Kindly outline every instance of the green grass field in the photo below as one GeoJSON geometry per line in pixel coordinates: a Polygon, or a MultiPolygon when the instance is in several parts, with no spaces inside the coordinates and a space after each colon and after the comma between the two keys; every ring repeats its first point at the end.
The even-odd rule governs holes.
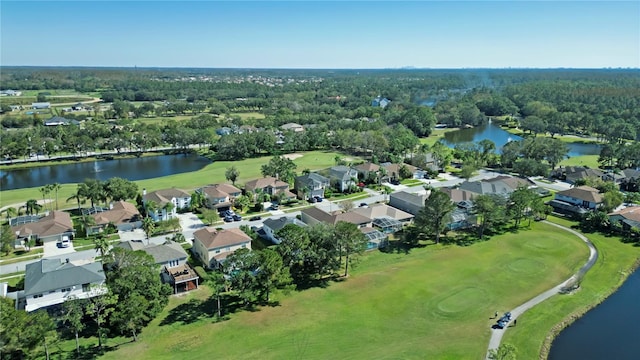
{"type": "Polygon", "coordinates": [[[150,124],[161,124],[165,122],[171,121],[175,121],[179,122],[187,120],[189,120],[195,116],[196,115],[175,115],[177,116],[155,117],[143,117],[135,119],[135,121],[137,121],[141,123],[150,124]]]}
{"type": "Polygon", "coordinates": [[[228,115],[231,116],[238,116],[244,121],[252,119],[264,119],[266,115],[256,112],[243,112],[239,113],[232,113],[228,115]]]}
{"type": "MultiPolygon", "coordinates": [[[[591,306],[598,304],[611,294],[612,289],[622,284],[634,262],[640,259],[640,247],[635,247],[631,244],[624,244],[617,238],[609,237],[599,234],[585,234],[594,244],[600,253],[596,264],[587,274],[581,284],[581,288],[573,294],[555,296],[531,309],[518,319],[518,327],[510,328],[502,340],[515,345],[518,350],[519,358],[528,359],[537,358],[543,346],[544,339],[555,325],[568,318],[569,314],[580,314],[591,306]]],[[[550,221],[569,227],[575,223],[560,218],[550,217],[550,221]]]]}
{"type": "Polygon", "coordinates": [[[597,155],[582,155],[580,156],[576,156],[566,159],[559,163],[559,165],[568,166],[586,166],[590,168],[599,168],[598,160],[599,156],[597,155]]]}
{"type": "MultiPolygon", "coordinates": [[[[139,359],[205,358],[211,356],[212,348],[221,357],[228,359],[453,359],[484,359],[494,311],[507,311],[565,279],[585,261],[589,251],[578,237],[537,222],[532,230],[498,236],[489,241],[466,247],[437,245],[413,250],[408,255],[373,252],[366,255],[345,282],[335,283],[326,288],[316,288],[279,297],[280,306],[260,308],[257,312],[240,312],[232,315],[229,321],[214,324],[211,318],[204,317],[187,324],[178,322],[165,325],[159,325],[172,309],[195,298],[207,298],[207,291],[203,289],[184,297],[172,298],[169,307],[143,331],[139,342],[126,344],[123,338],[115,339],[111,344],[122,344],[118,351],[105,354],[104,359],[134,358],[139,359]]],[[[63,349],[73,349],[73,340],[63,343],[63,349]]],[[[84,344],[96,344],[95,339],[84,339],[84,344]]],[[[197,306],[199,299],[189,306],[197,306]]]]}
{"type": "MultiPolygon", "coordinates": [[[[227,168],[233,165],[239,170],[239,178],[237,183],[242,184],[247,181],[261,177],[261,165],[265,164],[272,158],[270,156],[236,161],[216,161],[195,172],[183,173],[158,178],[136,181],[140,189],[145,188],[150,191],[166,188],[177,187],[189,191],[203,185],[226,182],[224,173],[227,168]]],[[[306,168],[313,170],[328,168],[335,164],[334,159],[338,152],[313,151],[311,152],[302,152],[303,156],[293,161],[297,164],[297,172],[299,173],[306,168]]],[[[0,192],[0,207],[12,204],[23,203],[30,199],[43,199],[37,188],[25,188],[0,192]]],[[[58,194],[60,208],[71,208],[76,206],[75,202],[65,203],[65,201],[77,188],[76,184],[63,184],[58,194]]]]}
{"type": "Polygon", "coordinates": [[[457,128],[448,128],[446,129],[434,129],[430,136],[425,138],[420,138],[420,142],[421,144],[431,146],[441,139],[444,138],[445,133],[458,130],[457,128]]]}

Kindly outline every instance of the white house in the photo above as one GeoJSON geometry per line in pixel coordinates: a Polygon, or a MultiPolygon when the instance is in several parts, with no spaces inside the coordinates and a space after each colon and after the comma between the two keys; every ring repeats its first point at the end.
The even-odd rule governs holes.
{"type": "Polygon", "coordinates": [[[193,233],[194,237],[192,251],[202,262],[207,268],[214,268],[222,265],[228,256],[237,250],[243,248],[247,248],[251,251],[251,238],[241,230],[236,228],[221,230],[217,230],[211,227],[205,227],[193,233]]]}
{"type": "Polygon", "coordinates": [[[59,304],[71,299],[85,299],[101,295],[107,292],[105,282],[106,278],[102,267],[102,263],[98,262],[78,263],[71,262],[67,259],[43,259],[37,262],[26,265],[25,274],[24,290],[25,310],[30,311],[59,304]]]}
{"type": "Polygon", "coordinates": [[[189,208],[191,203],[191,195],[184,190],[173,188],[168,189],[163,189],[148,193],[143,188],[143,201],[146,207],[147,202],[153,201],[157,205],[157,210],[148,214],[152,217],[154,221],[167,220],[176,216],[178,210],[189,208]]]}

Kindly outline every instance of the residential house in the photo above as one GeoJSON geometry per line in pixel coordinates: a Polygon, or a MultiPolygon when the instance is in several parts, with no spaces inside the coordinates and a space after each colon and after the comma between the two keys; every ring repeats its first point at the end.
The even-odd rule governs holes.
{"type": "Polygon", "coordinates": [[[375,177],[377,177],[379,173],[380,167],[379,165],[370,162],[366,162],[358,165],[353,168],[358,172],[359,177],[362,179],[367,179],[375,177]]]}
{"type": "Polygon", "coordinates": [[[248,194],[250,192],[254,194],[259,191],[260,191],[273,197],[282,197],[283,201],[284,200],[296,199],[296,195],[290,192],[289,188],[289,184],[274,177],[270,176],[250,181],[245,184],[245,190],[248,194]]]}
{"type": "Polygon", "coordinates": [[[640,206],[629,206],[625,208],[615,212],[609,214],[610,223],[620,222],[624,230],[630,230],[631,228],[640,229],[640,206]]]}
{"type": "Polygon", "coordinates": [[[567,166],[565,167],[561,166],[553,171],[551,176],[567,182],[573,184],[579,180],[584,180],[589,178],[596,179],[603,179],[604,174],[605,173],[597,169],[593,169],[585,167],[579,166],[567,166]]]}
{"type": "Polygon", "coordinates": [[[319,197],[323,198],[325,189],[330,186],[330,180],[327,178],[317,173],[309,173],[295,178],[295,188],[298,195],[298,198],[303,199],[303,198],[310,199],[314,197],[319,197]]]}
{"type": "Polygon", "coordinates": [[[46,126],[50,126],[71,125],[78,125],[81,123],[78,121],[73,119],[69,119],[62,117],[58,116],[54,116],[54,117],[44,121],[44,125],[46,126]]]}
{"type": "Polygon", "coordinates": [[[295,123],[287,123],[285,124],[280,126],[280,129],[284,131],[302,132],[306,130],[304,128],[302,125],[295,123]]]}
{"type": "Polygon", "coordinates": [[[529,188],[535,186],[535,183],[527,179],[516,177],[502,175],[496,177],[479,181],[465,181],[458,186],[460,190],[482,195],[491,194],[498,194],[506,197],[520,187],[525,187],[529,188]]]}
{"type": "Polygon", "coordinates": [[[474,197],[478,195],[478,194],[470,191],[457,188],[448,188],[440,188],[438,189],[448,195],[452,202],[456,203],[464,201],[471,201],[474,197]]]}
{"type": "Polygon", "coordinates": [[[262,228],[268,240],[269,240],[275,244],[280,244],[281,240],[276,236],[277,231],[281,229],[287,225],[292,224],[302,227],[307,225],[295,217],[286,217],[284,216],[278,219],[270,218],[263,222],[263,226],[262,228]]]}
{"type": "Polygon", "coordinates": [[[49,109],[51,105],[50,104],[49,102],[35,102],[37,103],[32,103],[31,106],[32,109],[49,109]]]}
{"type": "Polygon", "coordinates": [[[371,106],[374,107],[378,107],[385,108],[391,101],[388,99],[379,96],[372,100],[372,102],[371,106]]]}
{"type": "Polygon", "coordinates": [[[219,128],[215,131],[217,135],[222,136],[229,135],[232,133],[232,129],[228,127],[221,127],[223,128],[219,128]]]}
{"type": "Polygon", "coordinates": [[[341,192],[345,192],[347,190],[351,187],[356,185],[358,174],[357,170],[353,168],[342,165],[331,167],[329,171],[329,177],[331,178],[332,182],[336,184],[336,188],[341,192]]]}
{"type": "Polygon", "coordinates": [[[81,111],[87,109],[85,110],[89,110],[92,108],[88,105],[85,105],[81,103],[77,103],[70,108],[74,111],[81,111]]]}
{"type": "Polygon", "coordinates": [[[39,243],[59,242],[63,240],[70,240],[74,237],[75,233],[72,221],[69,213],[61,211],[53,211],[43,217],[22,217],[18,219],[25,218],[24,222],[20,223],[13,222],[11,228],[12,234],[15,234],[18,241],[23,244],[30,239],[34,239],[39,243]]]}
{"type": "Polygon", "coordinates": [[[633,169],[629,168],[622,171],[622,174],[624,177],[620,182],[621,189],[627,191],[636,192],[640,191],[640,169],[633,169]]]}
{"type": "Polygon", "coordinates": [[[390,194],[389,201],[389,205],[396,208],[413,215],[417,215],[419,211],[423,208],[426,200],[430,194],[424,192],[416,193],[411,193],[403,191],[390,194]]]}
{"type": "Polygon", "coordinates": [[[4,90],[0,91],[0,96],[21,96],[22,94],[22,92],[9,89],[8,90],[4,90]]]}
{"type": "Polygon", "coordinates": [[[334,225],[341,221],[352,223],[360,227],[370,227],[372,223],[371,219],[367,217],[352,211],[347,212],[337,211],[330,213],[323,210],[317,207],[312,207],[301,210],[301,220],[308,225],[313,225],[319,223],[324,223],[334,225]]]}
{"type": "Polygon", "coordinates": [[[441,167],[439,162],[432,152],[429,152],[425,154],[425,167],[433,171],[440,171],[441,167]]]}
{"type": "Polygon", "coordinates": [[[251,249],[251,238],[238,228],[233,228],[222,230],[217,230],[211,227],[205,227],[193,233],[194,237],[192,251],[202,262],[207,268],[214,268],[222,265],[228,256],[237,250],[243,248],[251,249]]]}
{"type": "Polygon", "coordinates": [[[234,199],[242,194],[241,190],[234,186],[229,184],[215,184],[213,185],[209,185],[196,190],[204,195],[206,207],[222,211],[229,210],[233,203],[234,199]]]}
{"type": "Polygon", "coordinates": [[[33,311],[38,309],[61,304],[65,301],[72,299],[86,299],[105,294],[107,290],[105,283],[106,279],[101,262],[89,262],[85,259],[81,262],[72,262],[67,259],[47,258],[33,263],[27,264],[25,269],[24,290],[24,303],[26,312],[33,311]]]}
{"type": "Polygon", "coordinates": [[[373,204],[366,207],[361,207],[353,209],[352,211],[373,220],[372,221],[373,225],[384,233],[394,233],[401,230],[405,224],[411,221],[414,217],[414,215],[408,213],[388,205],[380,203],[376,204],[373,204]]]}
{"type": "Polygon", "coordinates": [[[603,197],[597,189],[587,186],[578,186],[562,191],[556,193],[555,198],[556,199],[570,204],[588,209],[595,209],[601,205],[603,200],[603,197]]]}
{"type": "Polygon", "coordinates": [[[415,178],[416,173],[418,172],[418,168],[408,164],[395,164],[387,162],[381,164],[381,168],[385,169],[386,174],[382,179],[388,179],[391,181],[397,181],[401,180],[400,171],[401,168],[404,167],[407,169],[410,175],[409,178],[415,178]]]}
{"type": "Polygon", "coordinates": [[[146,245],[141,241],[122,241],[117,246],[134,251],[143,251],[152,256],[156,264],[160,265],[160,274],[163,282],[168,284],[173,288],[174,294],[198,288],[199,282],[199,277],[187,262],[188,255],[182,246],[178,242],[168,241],[163,244],[150,244],[146,245]]]}
{"type": "Polygon", "coordinates": [[[384,248],[388,243],[388,235],[372,227],[363,227],[359,229],[365,236],[367,239],[367,250],[372,250],[380,248],[384,248]]]}
{"type": "Polygon", "coordinates": [[[122,231],[127,231],[139,228],[142,226],[142,218],[137,208],[133,204],[123,201],[119,201],[110,206],[109,210],[97,212],[91,215],[95,221],[95,225],[88,229],[88,233],[91,234],[101,232],[107,225],[112,224],[116,226],[117,230],[122,231]]]}
{"type": "Polygon", "coordinates": [[[183,190],[175,188],[171,188],[169,189],[164,189],[155,191],[148,193],[143,188],[143,202],[145,205],[150,201],[154,202],[157,207],[157,210],[149,213],[149,215],[154,221],[167,220],[177,216],[177,211],[180,210],[189,208],[191,203],[191,195],[183,190]]]}

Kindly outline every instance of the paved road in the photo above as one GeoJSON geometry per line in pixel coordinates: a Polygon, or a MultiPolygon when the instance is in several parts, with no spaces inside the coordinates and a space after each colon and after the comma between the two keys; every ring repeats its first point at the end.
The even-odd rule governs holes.
{"type": "MultiPolygon", "coordinates": [[[[590,253],[587,261],[578,271],[578,272],[560,284],[540,294],[512,310],[510,311],[512,315],[512,319],[515,320],[527,310],[558,293],[562,288],[571,283],[582,278],[586,273],[595,263],[598,257],[598,252],[594,245],[583,235],[569,228],[546,221],[543,222],[569,232],[577,236],[586,243],[589,248],[590,253]]],[[[500,345],[503,334],[508,330],[509,326],[508,324],[504,329],[492,329],[492,332],[488,347],[487,355],[486,359],[488,360],[489,351],[493,349],[497,349],[500,345]]]]}

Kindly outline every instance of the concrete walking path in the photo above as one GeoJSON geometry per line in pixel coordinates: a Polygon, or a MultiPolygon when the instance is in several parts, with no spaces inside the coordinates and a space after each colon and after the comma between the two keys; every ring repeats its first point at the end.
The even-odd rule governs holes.
{"type": "MultiPolygon", "coordinates": [[[[577,236],[587,244],[590,252],[588,260],[578,271],[578,272],[560,284],[538,295],[514,309],[510,311],[513,319],[510,323],[515,320],[526,311],[531,308],[558,293],[564,287],[576,280],[580,280],[584,275],[595,263],[598,257],[598,252],[593,243],[581,233],[563,226],[549,222],[545,220],[544,223],[554,226],[569,232],[577,236]]],[[[489,351],[493,349],[497,349],[500,345],[503,334],[509,328],[509,324],[503,329],[492,329],[492,332],[488,347],[486,359],[488,359],[489,351]]]]}

